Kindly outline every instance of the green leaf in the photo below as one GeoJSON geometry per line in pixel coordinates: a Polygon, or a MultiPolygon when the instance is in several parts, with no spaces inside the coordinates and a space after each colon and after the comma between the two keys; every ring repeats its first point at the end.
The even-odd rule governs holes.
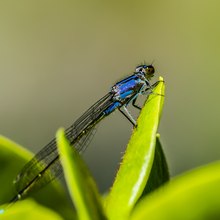
{"type": "MultiPolygon", "coordinates": [[[[13,181],[18,173],[22,168],[33,156],[33,154],[26,150],[22,147],[14,142],[0,135],[0,195],[0,204],[7,203],[13,198],[16,194],[15,188],[13,184],[13,181]]],[[[69,201],[67,201],[66,196],[62,187],[58,182],[54,181],[53,182],[40,190],[36,193],[32,193],[30,196],[36,199],[40,203],[49,207],[55,210],[61,214],[68,220],[68,216],[75,216],[74,211],[70,205],[69,201]]]]}
{"type": "Polygon", "coordinates": [[[137,127],[134,131],[128,145],[119,170],[112,188],[106,200],[105,204],[107,215],[110,220],[121,219],[119,220],[127,219],[132,209],[141,195],[149,177],[154,158],[155,147],[156,137],[156,133],[158,128],[159,120],[162,109],[164,97],[164,92],[165,88],[164,83],[160,77],[160,81],[153,91],[154,93],[150,95],[141,112],[137,122],[137,127]]]}
{"type": "Polygon", "coordinates": [[[220,161],[204,166],[175,178],[163,187],[147,196],[141,201],[137,205],[134,210],[130,219],[133,220],[143,220],[147,219],[156,220],[169,220],[173,219],[184,220],[215,220],[220,219],[220,161]]]}
{"type": "Polygon", "coordinates": [[[68,140],[65,137],[64,129],[60,129],[57,133],[57,143],[60,156],[61,163],[63,167],[64,173],[65,178],[67,183],[69,192],[77,210],[78,215],[80,220],[97,220],[106,219],[104,216],[102,207],[101,203],[101,199],[94,181],[89,172],[88,169],[79,155],[75,148],[69,144],[68,140]]]}
{"type": "Polygon", "coordinates": [[[15,204],[6,210],[2,213],[0,213],[0,219],[3,220],[16,220],[20,219],[25,220],[37,220],[42,219],[58,220],[62,220],[63,218],[56,213],[49,209],[42,206],[41,206],[32,200],[29,199],[29,200],[22,201],[15,204]]]}
{"type": "Polygon", "coordinates": [[[13,185],[13,181],[15,177],[19,171],[28,160],[32,157],[31,153],[27,151],[19,145],[6,138],[2,136],[0,136],[0,171],[0,200],[0,204],[8,202],[14,196],[15,192],[14,186],[13,185]]]}
{"type": "Polygon", "coordinates": [[[153,164],[147,184],[141,197],[142,197],[158,188],[170,179],[170,177],[167,163],[161,144],[159,136],[161,135],[157,134],[155,152],[153,164]]]}

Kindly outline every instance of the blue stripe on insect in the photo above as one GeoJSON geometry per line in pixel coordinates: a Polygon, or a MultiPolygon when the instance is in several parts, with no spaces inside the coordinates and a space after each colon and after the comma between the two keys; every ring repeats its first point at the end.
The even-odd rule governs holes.
{"type": "Polygon", "coordinates": [[[119,106],[120,108],[121,104],[120,102],[115,102],[107,108],[103,113],[104,115],[108,115],[118,108],[119,106]]]}

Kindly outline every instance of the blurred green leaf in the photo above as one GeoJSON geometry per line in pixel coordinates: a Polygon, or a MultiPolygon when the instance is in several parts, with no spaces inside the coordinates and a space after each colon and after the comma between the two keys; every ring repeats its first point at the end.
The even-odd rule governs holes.
{"type": "MultiPolygon", "coordinates": [[[[0,204],[7,203],[12,199],[12,197],[16,195],[15,186],[14,188],[13,181],[18,173],[22,168],[33,156],[33,154],[26,150],[22,147],[14,142],[2,136],[0,136],[0,178],[0,204]]],[[[74,215],[74,211],[70,204],[68,200],[67,202],[66,196],[62,187],[57,181],[53,181],[53,182],[40,190],[36,193],[32,193],[30,196],[36,199],[40,203],[49,207],[55,210],[61,214],[67,219],[70,214],[73,216],[74,215]]]]}
{"type": "Polygon", "coordinates": [[[107,215],[109,219],[121,219],[119,220],[127,219],[132,209],[141,195],[148,180],[153,162],[155,149],[156,135],[163,104],[165,87],[161,77],[160,82],[154,89],[154,93],[150,95],[143,108],[138,119],[137,124],[137,128],[135,128],[126,150],[122,163],[116,177],[115,181],[111,190],[105,202],[107,215]]]}
{"type": "Polygon", "coordinates": [[[163,187],[147,196],[141,201],[137,205],[132,213],[131,220],[143,220],[147,219],[156,220],[169,220],[173,219],[184,220],[215,220],[220,219],[220,162],[217,162],[204,166],[175,178],[163,187]]]}
{"type": "Polygon", "coordinates": [[[106,219],[104,216],[101,202],[101,198],[98,192],[97,188],[93,179],[89,172],[89,171],[85,164],[74,147],[70,145],[68,141],[65,137],[64,129],[60,129],[57,133],[57,141],[58,149],[60,153],[60,158],[62,166],[63,166],[64,174],[68,187],[71,197],[76,207],[79,219],[84,220],[97,220],[106,219]]]}
{"type": "Polygon", "coordinates": [[[0,219],[3,220],[31,220],[37,220],[42,219],[42,220],[46,219],[53,220],[62,220],[63,218],[56,213],[51,210],[40,205],[33,201],[34,200],[26,199],[28,200],[18,202],[6,210],[5,211],[5,212],[0,214],[0,219]]]}
{"type": "Polygon", "coordinates": [[[142,195],[142,197],[158,188],[159,187],[169,180],[170,178],[167,162],[163,151],[159,136],[159,134],[157,134],[155,152],[153,164],[147,184],[142,195]]]}
{"type": "Polygon", "coordinates": [[[0,177],[0,204],[8,202],[15,194],[16,193],[13,185],[13,181],[15,177],[19,171],[23,166],[32,156],[32,154],[23,148],[19,145],[6,138],[2,136],[0,136],[0,170],[1,168],[0,177]]]}

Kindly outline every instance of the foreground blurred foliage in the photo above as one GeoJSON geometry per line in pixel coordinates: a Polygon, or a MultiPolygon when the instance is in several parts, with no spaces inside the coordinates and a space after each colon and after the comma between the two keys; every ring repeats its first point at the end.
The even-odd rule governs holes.
{"type": "Polygon", "coordinates": [[[0,137],[0,165],[1,169],[0,176],[0,202],[2,205],[0,212],[0,219],[76,219],[85,220],[112,219],[117,220],[130,219],[134,220],[149,219],[220,219],[220,190],[219,186],[220,182],[220,162],[213,163],[182,175],[169,181],[169,173],[167,164],[157,132],[164,99],[164,82],[161,81],[148,98],[145,105],[140,114],[137,128],[135,128],[116,176],[114,183],[107,196],[103,199],[99,193],[94,180],[84,162],[76,150],[71,146],[66,138],[62,128],[57,133],[57,143],[61,161],[70,196],[74,206],[70,202],[60,184],[56,181],[50,184],[43,189],[31,195],[35,202],[30,199],[18,202],[7,208],[7,204],[2,204],[9,201],[15,193],[12,182],[16,174],[22,167],[33,155],[22,148],[22,147],[3,137],[0,137]]]}

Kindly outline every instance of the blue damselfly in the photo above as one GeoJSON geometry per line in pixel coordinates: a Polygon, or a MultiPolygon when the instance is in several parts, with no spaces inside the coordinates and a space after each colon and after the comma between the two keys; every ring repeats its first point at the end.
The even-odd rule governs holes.
{"type": "MultiPolygon", "coordinates": [[[[111,87],[110,91],[93,105],[66,130],[65,131],[66,136],[71,144],[81,153],[88,145],[92,137],[96,125],[103,119],[117,109],[131,122],[133,126],[136,126],[136,122],[127,109],[127,105],[131,104],[136,108],[141,109],[136,103],[137,97],[141,94],[149,94],[152,92],[152,88],[157,85],[157,82],[151,86],[150,80],[154,75],[154,67],[151,65],[138,65],[133,74],[118,82],[111,87]]],[[[37,190],[59,176],[62,172],[62,168],[59,160],[59,156],[55,139],[54,139],[41,150],[25,165],[14,181],[17,192],[17,194],[11,201],[12,203],[22,198],[31,192],[37,190]]]]}

